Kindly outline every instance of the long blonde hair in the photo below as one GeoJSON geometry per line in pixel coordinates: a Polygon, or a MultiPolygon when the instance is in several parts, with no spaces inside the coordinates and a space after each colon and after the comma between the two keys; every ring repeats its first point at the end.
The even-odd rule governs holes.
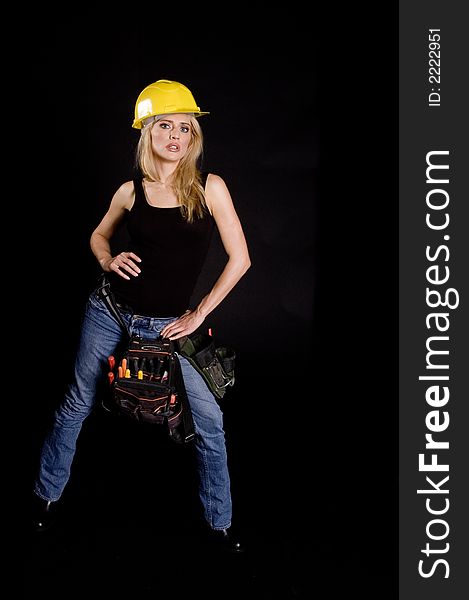
{"type": "MultiPolygon", "coordinates": [[[[204,189],[201,179],[201,174],[197,165],[203,151],[203,135],[200,125],[194,116],[188,115],[191,128],[191,139],[186,153],[179,163],[173,175],[171,186],[181,206],[181,212],[188,222],[193,222],[194,217],[203,218],[207,208],[204,189]]],[[[151,181],[158,181],[155,165],[150,132],[158,118],[151,124],[147,125],[141,130],[141,134],[136,151],[136,163],[145,178],[151,181]]]]}

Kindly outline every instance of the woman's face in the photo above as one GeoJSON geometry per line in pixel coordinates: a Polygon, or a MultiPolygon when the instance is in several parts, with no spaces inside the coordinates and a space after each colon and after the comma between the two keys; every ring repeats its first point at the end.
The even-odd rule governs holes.
{"type": "Polygon", "coordinates": [[[160,117],[154,124],[151,131],[152,147],[155,156],[165,161],[176,162],[183,158],[187,151],[192,137],[190,119],[187,114],[173,114],[160,117]]]}

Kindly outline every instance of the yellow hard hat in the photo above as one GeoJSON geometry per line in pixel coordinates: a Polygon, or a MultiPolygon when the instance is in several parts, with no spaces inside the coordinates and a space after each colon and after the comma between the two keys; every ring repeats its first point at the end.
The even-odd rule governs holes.
{"type": "Polygon", "coordinates": [[[141,129],[145,120],[152,116],[165,114],[184,113],[190,113],[197,117],[210,113],[202,111],[197,105],[193,96],[189,89],[179,82],[161,79],[145,87],[138,97],[135,106],[135,116],[132,127],[137,129],[141,129]]]}

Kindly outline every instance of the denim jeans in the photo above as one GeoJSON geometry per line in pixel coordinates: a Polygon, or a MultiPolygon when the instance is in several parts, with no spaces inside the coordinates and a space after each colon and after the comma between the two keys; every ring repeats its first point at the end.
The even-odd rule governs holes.
{"type": "MultiPolygon", "coordinates": [[[[75,364],[74,378],[68,387],[63,402],[55,411],[53,424],[45,439],[40,456],[39,472],[34,488],[35,493],[44,500],[57,501],[61,496],[70,476],[72,462],[75,454],[77,439],[85,419],[91,412],[96,400],[98,384],[107,371],[107,357],[113,354],[123,335],[122,329],[94,290],[88,298],[82,325],[81,336],[75,364]]],[[[206,520],[212,529],[223,529],[231,526],[232,506],[222,410],[201,376],[184,357],[179,356],[188,399],[192,410],[196,434],[195,438],[196,460],[199,482],[199,495],[206,520]]],[[[146,338],[157,337],[164,326],[175,318],[156,318],[136,315],[123,311],[122,314],[131,334],[139,335],[146,338]]]]}

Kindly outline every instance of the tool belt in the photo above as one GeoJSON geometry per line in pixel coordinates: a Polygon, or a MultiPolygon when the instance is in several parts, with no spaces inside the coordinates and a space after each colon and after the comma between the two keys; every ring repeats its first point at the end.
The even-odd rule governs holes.
{"type": "Polygon", "coordinates": [[[167,339],[148,339],[137,337],[131,337],[127,347],[118,360],[112,356],[108,358],[109,368],[108,377],[111,389],[107,401],[103,406],[113,412],[140,422],[161,425],[167,428],[170,438],[177,443],[186,443],[194,439],[194,426],[191,412],[186,393],[179,360],[175,351],[174,343],[167,339]]]}

